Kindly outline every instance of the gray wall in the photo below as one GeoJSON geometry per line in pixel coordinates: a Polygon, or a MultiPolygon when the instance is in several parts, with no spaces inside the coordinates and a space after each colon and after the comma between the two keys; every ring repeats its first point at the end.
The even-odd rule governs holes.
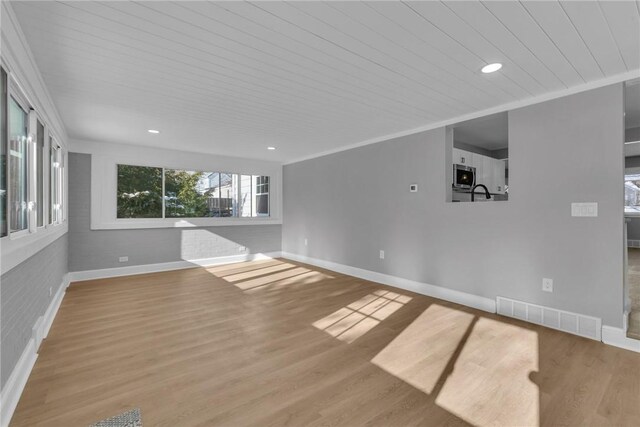
{"type": "Polygon", "coordinates": [[[631,156],[625,158],[625,168],[633,168],[640,167],[640,156],[631,156]]]}
{"type": "Polygon", "coordinates": [[[625,141],[628,142],[636,141],[640,140],[640,127],[634,127],[636,128],[632,128],[626,129],[625,136],[625,141]]]}
{"type": "Polygon", "coordinates": [[[283,251],[290,252],[397,276],[491,298],[503,296],[603,318],[605,325],[622,326],[623,282],[623,198],[621,179],[623,172],[623,109],[622,84],[617,84],[509,112],[510,195],[507,203],[446,203],[445,128],[425,132],[285,166],[283,251]],[[574,218],[570,216],[570,203],[586,201],[599,202],[599,218],[574,218]],[[554,278],[554,293],[542,293],[541,288],[542,277],[554,278]],[[419,193],[409,193],[408,184],[419,184],[419,193]],[[379,259],[379,249],[386,251],[384,260],[379,259]]]}
{"type": "Polygon", "coordinates": [[[181,229],[177,228],[122,230],[90,230],[91,154],[69,153],[69,271],[79,271],[158,263],[243,254],[239,250],[240,245],[246,247],[248,253],[261,253],[281,250],[281,225],[224,226],[181,229]],[[128,256],[130,261],[121,263],[117,260],[121,256],[128,256]]]}
{"type": "Polygon", "coordinates": [[[627,218],[627,239],[632,240],[640,240],[640,218],[634,217],[632,218],[627,218]]]}
{"type": "Polygon", "coordinates": [[[68,256],[67,258],[68,233],[61,237],[27,260],[12,269],[0,277],[0,296],[1,308],[0,319],[1,323],[0,338],[2,349],[2,354],[0,368],[0,383],[3,388],[32,335],[32,328],[39,317],[44,315],[53,297],[62,285],[64,276],[67,272],[68,256]],[[48,292],[52,287],[52,297],[48,292]]]}

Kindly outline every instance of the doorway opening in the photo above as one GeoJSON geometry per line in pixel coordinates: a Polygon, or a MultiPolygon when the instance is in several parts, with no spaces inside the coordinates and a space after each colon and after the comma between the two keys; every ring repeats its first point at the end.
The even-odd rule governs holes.
{"type": "Polygon", "coordinates": [[[625,206],[624,210],[625,220],[625,278],[624,307],[627,314],[627,337],[640,340],[640,78],[625,83],[624,94],[625,132],[624,149],[625,161],[624,196],[625,206]]]}

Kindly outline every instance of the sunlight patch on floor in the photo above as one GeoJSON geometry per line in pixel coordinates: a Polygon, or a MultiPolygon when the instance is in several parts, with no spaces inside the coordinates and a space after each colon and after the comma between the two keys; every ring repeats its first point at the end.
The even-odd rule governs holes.
{"type": "Polygon", "coordinates": [[[351,343],[372,329],[411,300],[411,297],[389,291],[379,290],[360,299],[313,323],[313,326],[344,342],[351,343]]]}
{"type": "Polygon", "coordinates": [[[297,287],[319,282],[325,280],[331,279],[334,277],[329,275],[315,271],[308,271],[308,272],[284,279],[274,281],[250,288],[245,290],[246,293],[260,292],[266,290],[277,290],[292,286],[297,287]]]}
{"type": "Polygon", "coordinates": [[[474,425],[539,425],[539,388],[529,378],[530,373],[538,370],[538,344],[536,332],[510,324],[475,316],[470,313],[436,304],[432,304],[391,342],[372,359],[372,363],[423,392],[432,395],[439,406],[474,425]]]}
{"type": "Polygon", "coordinates": [[[389,344],[372,359],[372,363],[426,393],[431,393],[445,369],[472,321],[474,316],[468,313],[434,304],[429,307],[405,329],[389,344]]]}
{"type": "Polygon", "coordinates": [[[437,405],[476,425],[518,425],[535,426],[539,425],[539,390],[537,385],[531,381],[529,375],[538,371],[538,334],[534,331],[494,320],[483,318],[479,318],[460,355],[451,374],[436,399],[437,405]]]}
{"type": "Polygon", "coordinates": [[[296,268],[290,269],[283,271],[274,273],[243,281],[238,281],[233,284],[237,287],[242,290],[247,290],[253,288],[258,287],[281,280],[294,277],[312,271],[303,267],[298,267],[296,268]]]}
{"type": "Polygon", "coordinates": [[[227,281],[233,283],[241,280],[245,280],[261,276],[266,275],[285,270],[294,268],[295,265],[287,263],[281,263],[281,264],[270,266],[249,271],[232,274],[228,275],[221,274],[217,277],[223,277],[227,281]]]}

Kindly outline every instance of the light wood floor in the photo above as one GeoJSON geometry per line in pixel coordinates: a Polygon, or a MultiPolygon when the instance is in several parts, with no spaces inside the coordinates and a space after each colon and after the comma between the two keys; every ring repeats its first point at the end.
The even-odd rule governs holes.
{"type": "Polygon", "coordinates": [[[200,268],[71,284],[13,418],[11,426],[83,426],[139,406],[145,426],[237,426],[378,425],[382,426],[429,425],[637,425],[640,420],[640,355],[594,341],[281,259],[209,268],[200,268]]]}

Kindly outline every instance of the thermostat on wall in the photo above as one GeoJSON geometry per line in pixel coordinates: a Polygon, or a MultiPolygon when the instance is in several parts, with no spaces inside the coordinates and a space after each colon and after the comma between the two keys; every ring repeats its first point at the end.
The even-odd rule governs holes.
{"type": "Polygon", "coordinates": [[[418,190],[418,185],[416,184],[410,184],[409,189],[410,192],[417,192],[418,190]]]}

